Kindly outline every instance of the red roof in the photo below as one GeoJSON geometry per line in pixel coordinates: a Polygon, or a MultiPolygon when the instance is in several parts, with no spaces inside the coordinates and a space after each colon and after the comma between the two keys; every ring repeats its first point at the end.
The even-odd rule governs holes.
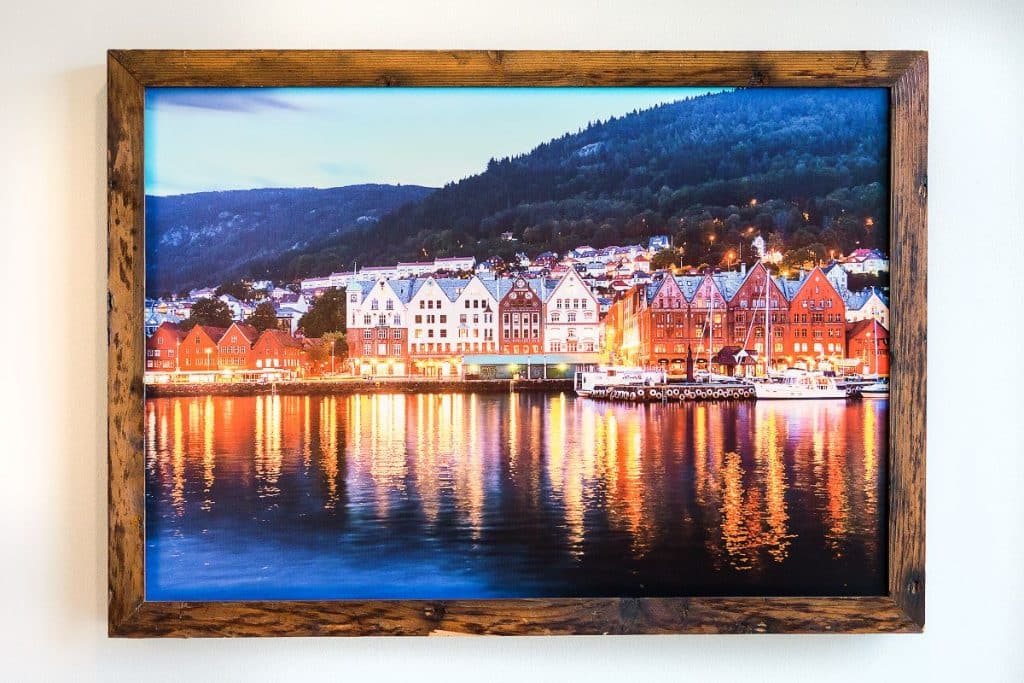
{"type": "Polygon", "coordinates": [[[270,336],[270,338],[283,346],[287,346],[301,349],[303,346],[302,342],[286,331],[274,329],[266,329],[260,336],[258,342],[262,342],[270,336]]]}
{"type": "Polygon", "coordinates": [[[241,334],[252,344],[258,339],[259,333],[257,329],[251,325],[244,323],[238,323],[236,322],[224,332],[221,338],[222,339],[232,327],[238,329],[241,334]]]}
{"type": "Polygon", "coordinates": [[[876,324],[879,335],[879,338],[888,338],[888,331],[882,323],[872,319],[866,319],[847,324],[847,338],[853,338],[869,332],[873,332],[876,324]]]}
{"type": "Polygon", "coordinates": [[[199,328],[216,343],[222,338],[227,329],[225,328],[203,325],[197,325],[192,329],[199,328]]]}
{"type": "Polygon", "coordinates": [[[154,335],[161,331],[166,331],[176,335],[179,341],[185,338],[186,334],[181,330],[177,323],[174,323],[169,321],[165,321],[158,326],[154,332],[154,335]]]}

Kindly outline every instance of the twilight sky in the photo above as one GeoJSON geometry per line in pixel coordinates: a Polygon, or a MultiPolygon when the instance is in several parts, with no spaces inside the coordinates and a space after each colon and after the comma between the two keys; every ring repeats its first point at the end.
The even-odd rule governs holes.
{"type": "Polygon", "coordinates": [[[363,183],[403,183],[436,187],[484,170],[488,159],[527,152],[542,142],[586,126],[588,122],[721,89],[689,88],[218,88],[146,88],[145,187],[147,194],[164,195],[203,191],[268,187],[332,187],[363,183]]]}

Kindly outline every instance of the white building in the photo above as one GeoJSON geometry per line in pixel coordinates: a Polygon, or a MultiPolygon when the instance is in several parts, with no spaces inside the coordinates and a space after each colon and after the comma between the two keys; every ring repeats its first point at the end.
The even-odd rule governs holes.
{"type": "Polygon", "coordinates": [[[839,263],[833,263],[822,269],[826,276],[838,293],[845,296],[849,292],[848,283],[848,273],[839,263]]]}
{"type": "Polygon", "coordinates": [[[880,272],[887,272],[889,269],[889,262],[887,257],[879,251],[875,249],[857,249],[848,256],[843,262],[843,268],[850,273],[863,274],[877,274],[880,272]]]}
{"type": "Polygon", "coordinates": [[[599,322],[599,309],[597,299],[579,275],[574,269],[569,269],[548,297],[545,309],[545,326],[544,331],[545,351],[549,353],[597,352],[602,347],[602,328],[599,322]]]}
{"type": "Polygon", "coordinates": [[[475,258],[471,257],[447,257],[443,258],[436,258],[434,262],[434,272],[443,270],[454,271],[473,271],[476,263],[475,258]]]}
{"type": "Polygon", "coordinates": [[[326,276],[324,277],[318,277],[308,278],[301,280],[300,285],[301,290],[305,292],[312,292],[318,290],[326,290],[332,286],[331,280],[331,276],[326,276]]]}
{"type": "Polygon", "coordinates": [[[846,303],[846,322],[852,322],[874,319],[878,321],[884,328],[889,329],[889,305],[888,298],[877,288],[872,287],[856,292],[846,292],[844,296],[846,303]]]}
{"type": "Polygon", "coordinates": [[[764,238],[759,234],[751,241],[751,246],[758,259],[765,260],[766,246],[764,238]]]}
{"type": "Polygon", "coordinates": [[[397,262],[396,270],[399,277],[417,276],[426,275],[435,272],[435,266],[434,262],[427,261],[425,262],[397,262]]]}
{"type": "Polygon", "coordinates": [[[407,360],[407,299],[410,288],[410,281],[391,281],[382,279],[372,283],[352,280],[346,288],[346,295],[349,353],[353,372],[364,375],[393,376],[403,376],[408,373],[407,360]]]}
{"type": "Polygon", "coordinates": [[[424,375],[445,377],[459,374],[460,361],[456,360],[458,339],[458,314],[455,304],[459,290],[467,281],[456,280],[461,286],[456,285],[450,279],[438,280],[432,277],[411,281],[412,289],[408,307],[409,357],[417,372],[424,375]]]}

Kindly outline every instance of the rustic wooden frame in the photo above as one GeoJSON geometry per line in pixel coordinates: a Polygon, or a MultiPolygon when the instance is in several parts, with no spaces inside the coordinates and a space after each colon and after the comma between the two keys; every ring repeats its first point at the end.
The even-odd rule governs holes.
{"type": "Polygon", "coordinates": [[[926,52],[613,52],[353,51],[112,51],[108,53],[108,282],[109,635],[125,637],[356,635],[673,633],[692,632],[919,632],[923,629],[925,558],[926,238],[928,60],[926,52]],[[152,86],[878,86],[891,92],[891,231],[892,295],[889,501],[889,595],[872,597],[518,599],[514,600],[275,602],[147,602],[144,597],[143,310],[144,282],[143,89],[152,86]]]}

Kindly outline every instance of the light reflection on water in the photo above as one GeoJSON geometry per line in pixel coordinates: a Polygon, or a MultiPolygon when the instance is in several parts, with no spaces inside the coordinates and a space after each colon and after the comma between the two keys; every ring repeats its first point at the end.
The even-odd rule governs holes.
{"type": "Polygon", "coordinates": [[[595,402],[565,394],[405,394],[400,395],[211,397],[149,399],[146,408],[147,518],[147,597],[152,600],[367,598],[445,598],[627,595],[880,594],[885,592],[885,522],[887,402],[800,401],[678,404],[637,406],[595,402]]]}

